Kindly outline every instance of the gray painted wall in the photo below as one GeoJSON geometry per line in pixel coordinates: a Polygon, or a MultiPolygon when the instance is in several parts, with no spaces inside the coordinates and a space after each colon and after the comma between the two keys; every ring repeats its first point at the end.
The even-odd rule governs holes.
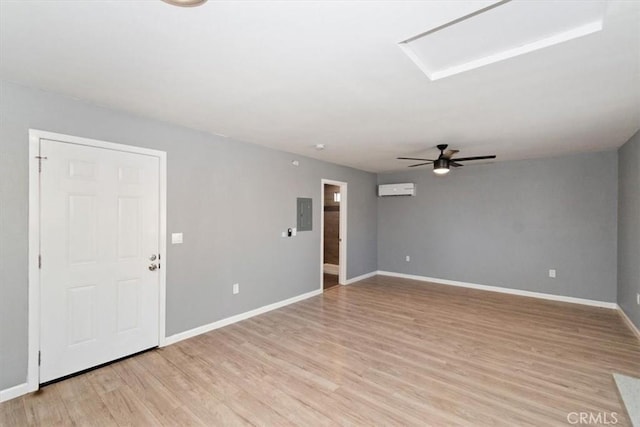
{"type": "Polygon", "coordinates": [[[348,278],[377,270],[376,176],[372,174],[227,139],[91,105],[53,94],[2,82],[0,91],[0,390],[25,382],[27,365],[27,297],[28,129],[32,128],[163,150],[168,152],[168,232],[184,232],[184,244],[167,247],[167,336],[271,303],[318,289],[320,285],[320,236],[319,231],[321,178],[348,181],[348,278]],[[297,196],[312,197],[314,202],[313,232],[300,232],[296,238],[280,238],[280,232],[295,226],[295,209],[297,196]],[[232,296],[231,285],[240,282],[240,294],[232,296]],[[298,168],[291,164],[293,158],[301,161],[298,168]]]}
{"type": "Polygon", "coordinates": [[[614,151],[546,159],[502,162],[491,164],[465,166],[439,178],[429,169],[378,175],[378,183],[416,182],[417,197],[381,197],[378,201],[378,268],[382,270],[488,285],[611,302],[616,302],[616,287],[617,155],[614,151]],[[557,279],[549,279],[547,271],[552,268],[557,269],[557,279]],[[404,261],[406,254],[411,256],[411,262],[404,261]]]}
{"type": "Polygon", "coordinates": [[[640,308],[637,304],[636,296],[640,291],[640,130],[625,144],[618,151],[619,170],[618,231],[618,303],[635,325],[640,329],[640,308]]]}
{"type": "Polygon", "coordinates": [[[445,177],[436,177],[429,169],[378,175],[378,183],[416,182],[418,197],[375,199],[375,175],[86,104],[58,95],[0,82],[0,390],[25,382],[27,357],[27,292],[28,128],[34,128],[168,151],[168,232],[184,232],[185,244],[167,247],[167,336],[319,288],[320,282],[320,178],[326,178],[349,182],[348,277],[352,278],[376,269],[606,301],[616,301],[616,280],[618,288],[618,302],[638,325],[640,320],[634,293],[639,292],[640,238],[640,167],[638,134],[619,151],[619,201],[617,152],[591,153],[557,158],[467,166],[445,177]],[[280,238],[280,232],[295,225],[295,199],[299,196],[314,198],[314,230],[290,239],[280,238]],[[239,281],[241,293],[233,297],[230,285],[239,281]],[[548,268],[557,268],[558,278],[548,279],[548,268]],[[300,167],[291,166],[292,159],[300,160],[300,167]]]}

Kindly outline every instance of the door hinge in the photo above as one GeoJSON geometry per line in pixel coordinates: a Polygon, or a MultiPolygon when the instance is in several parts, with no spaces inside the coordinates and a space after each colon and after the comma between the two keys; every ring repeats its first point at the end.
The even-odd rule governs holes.
{"type": "Polygon", "coordinates": [[[38,159],[39,164],[38,166],[38,170],[40,174],[42,171],[42,160],[46,160],[49,158],[42,156],[37,156],[34,158],[38,159]]]}
{"type": "Polygon", "coordinates": [[[41,364],[41,351],[39,351],[38,354],[38,366],[42,365],[41,364]]]}
{"type": "Polygon", "coordinates": [[[42,256],[40,255],[38,255],[38,268],[41,269],[42,265],[42,256]]]}

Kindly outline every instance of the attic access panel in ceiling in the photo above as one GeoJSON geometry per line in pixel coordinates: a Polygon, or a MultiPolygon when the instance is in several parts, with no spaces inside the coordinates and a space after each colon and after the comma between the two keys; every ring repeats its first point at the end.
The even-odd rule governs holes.
{"type": "Polygon", "coordinates": [[[585,1],[567,0],[563,1],[541,0],[536,1],[524,0],[512,0],[498,2],[490,6],[415,36],[398,44],[402,49],[431,80],[436,80],[567,41],[602,30],[606,2],[602,0],[585,1]]]}

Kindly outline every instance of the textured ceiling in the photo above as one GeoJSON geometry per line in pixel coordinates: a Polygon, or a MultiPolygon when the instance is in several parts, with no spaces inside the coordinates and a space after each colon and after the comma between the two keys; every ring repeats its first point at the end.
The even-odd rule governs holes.
{"type": "Polygon", "coordinates": [[[499,160],[541,157],[619,147],[640,127],[640,1],[607,2],[603,31],[436,81],[430,81],[399,47],[397,43],[495,3],[491,1],[392,1],[321,1],[210,1],[200,8],[176,8],[158,0],[132,1],[0,1],[0,78],[56,92],[98,104],[249,142],[371,171],[397,170],[406,167],[395,156],[434,156],[436,144],[447,143],[461,151],[460,156],[496,153],[499,160]],[[319,142],[327,146],[323,152],[312,147],[319,142]]]}

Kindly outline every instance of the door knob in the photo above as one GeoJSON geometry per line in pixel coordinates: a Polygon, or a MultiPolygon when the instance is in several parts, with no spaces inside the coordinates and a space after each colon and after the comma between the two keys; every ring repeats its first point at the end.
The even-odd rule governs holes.
{"type": "Polygon", "coordinates": [[[148,265],[150,266],[148,267],[150,271],[154,271],[159,267],[155,264],[150,264],[152,265],[148,265]]]}

